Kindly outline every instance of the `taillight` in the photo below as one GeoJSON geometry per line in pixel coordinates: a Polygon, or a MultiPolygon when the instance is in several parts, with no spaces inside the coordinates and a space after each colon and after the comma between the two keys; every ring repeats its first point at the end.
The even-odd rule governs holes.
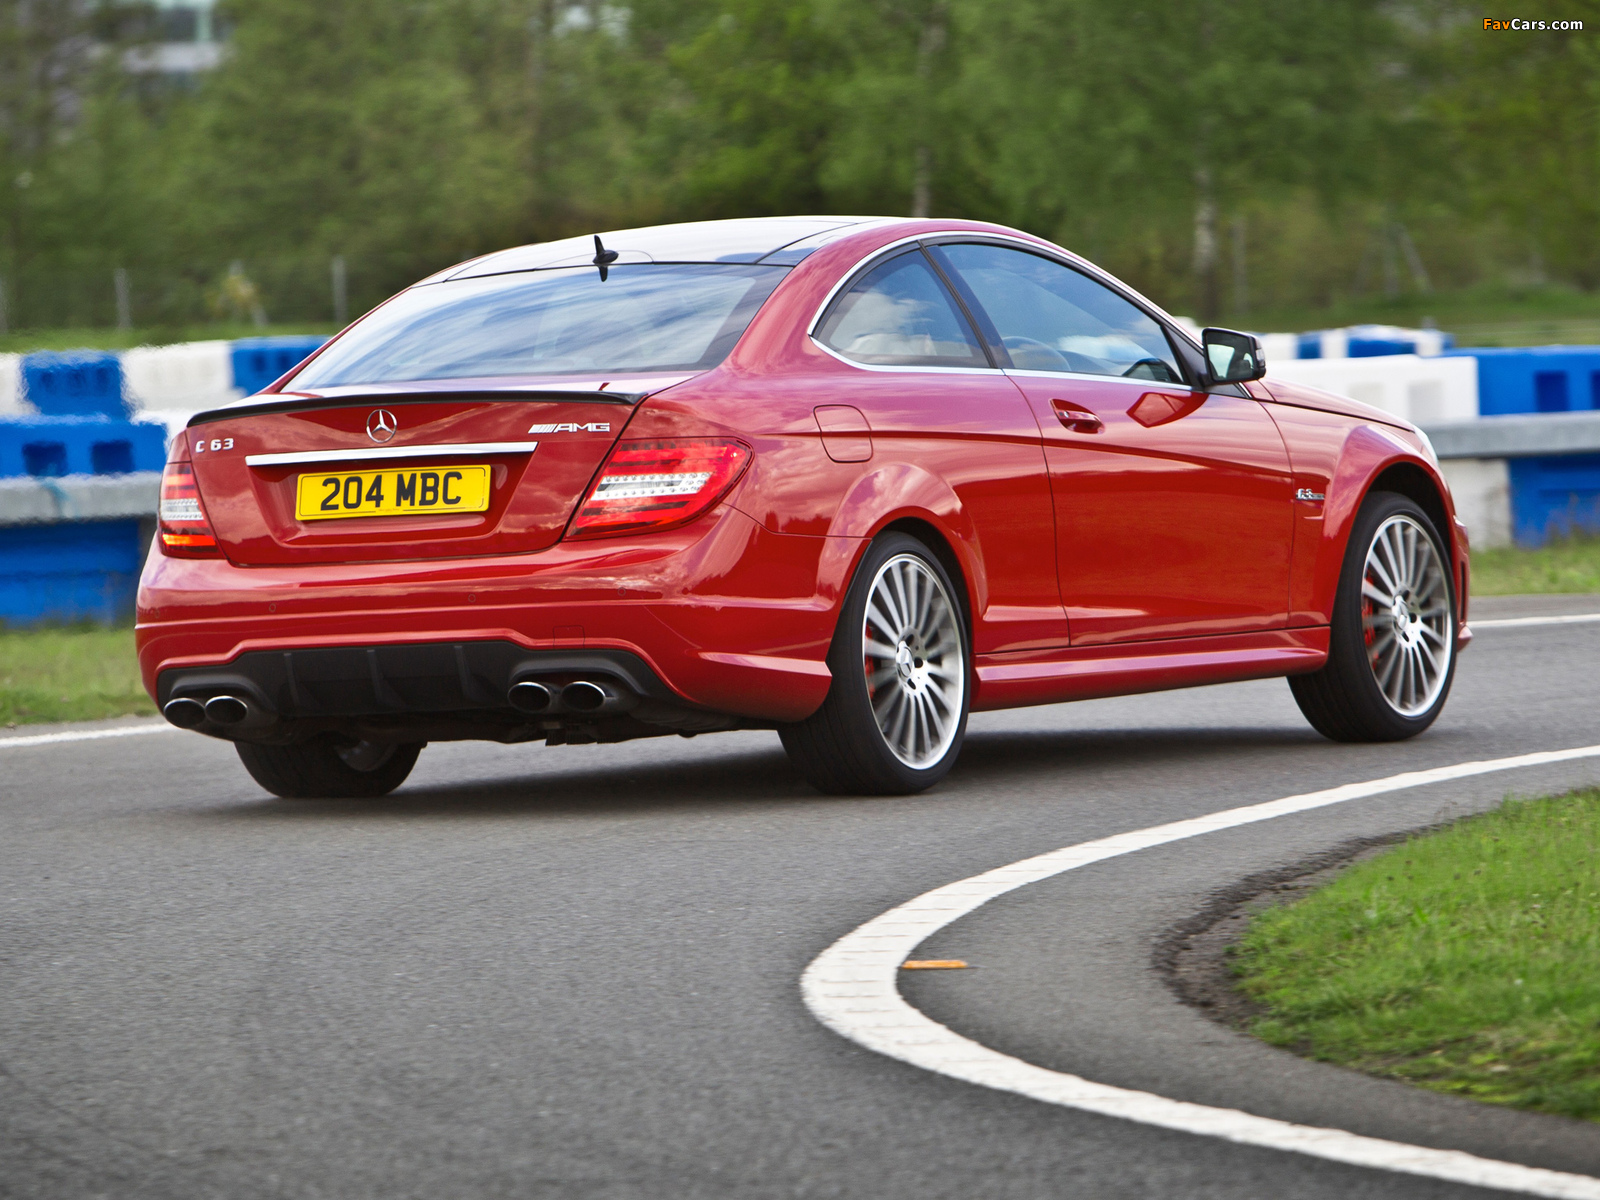
{"type": "Polygon", "coordinates": [[[220,549],[204,511],[191,464],[187,462],[170,462],[165,466],[159,505],[159,539],[163,552],[169,556],[190,557],[214,557],[220,555],[220,549]]]}
{"type": "Polygon", "coordinates": [[[752,452],[747,446],[733,440],[685,439],[680,440],[621,442],[616,445],[601,470],[598,479],[570,525],[568,537],[588,537],[667,528],[689,522],[707,511],[727,493],[749,462],[752,452]]]}

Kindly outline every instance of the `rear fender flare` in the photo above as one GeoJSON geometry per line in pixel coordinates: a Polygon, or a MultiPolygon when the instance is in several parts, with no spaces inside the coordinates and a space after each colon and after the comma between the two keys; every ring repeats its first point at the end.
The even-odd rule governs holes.
{"type": "Polygon", "coordinates": [[[965,578],[955,582],[966,587],[971,612],[978,615],[985,611],[987,596],[981,541],[969,511],[949,483],[921,467],[907,463],[887,463],[859,477],[842,498],[827,533],[828,546],[819,565],[819,593],[841,604],[866,547],[882,530],[898,522],[913,520],[927,525],[948,544],[965,578]]]}

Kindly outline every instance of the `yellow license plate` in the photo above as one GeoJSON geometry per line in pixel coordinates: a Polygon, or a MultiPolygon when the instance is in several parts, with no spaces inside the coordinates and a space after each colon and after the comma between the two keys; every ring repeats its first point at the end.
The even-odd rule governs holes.
{"type": "Polygon", "coordinates": [[[482,464],[439,468],[305,474],[298,478],[296,516],[302,520],[486,511],[490,500],[490,467],[482,464]]]}

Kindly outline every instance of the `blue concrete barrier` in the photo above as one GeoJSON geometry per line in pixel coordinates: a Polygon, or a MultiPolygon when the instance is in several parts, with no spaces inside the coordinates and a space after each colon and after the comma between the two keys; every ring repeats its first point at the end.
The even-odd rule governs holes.
{"type": "Polygon", "coordinates": [[[1449,351],[1451,355],[1476,357],[1479,371],[1479,414],[1485,416],[1542,412],[1549,413],[1600,409],[1600,346],[1546,346],[1542,347],[1482,348],[1449,351]]]}
{"type": "Polygon", "coordinates": [[[0,527],[0,622],[17,625],[88,620],[107,624],[131,618],[142,558],[141,520],[129,519],[0,527]]]}
{"type": "MultiPolygon", "coordinates": [[[[1600,345],[1457,349],[1449,354],[1477,359],[1480,417],[1511,417],[1524,414],[1578,413],[1600,409],[1600,345]]],[[[1572,453],[1557,455],[1524,455],[1507,459],[1513,539],[1525,546],[1541,545],[1551,537],[1600,532],[1600,453],[1572,453]]]]}
{"type": "Polygon", "coordinates": [[[160,425],[87,418],[35,419],[0,421],[0,478],[21,476],[56,477],[71,475],[114,475],[162,469],[167,454],[165,429],[160,425]]]}
{"type": "MultiPolygon", "coordinates": [[[[130,395],[120,356],[110,351],[28,353],[15,366],[20,415],[0,420],[0,511],[0,543],[0,621],[13,624],[79,620],[110,621],[131,618],[139,570],[152,533],[157,483],[167,455],[167,429],[161,424],[129,420],[130,395]]],[[[210,407],[259,391],[295,367],[327,340],[319,336],[279,336],[208,344],[199,373],[192,362],[179,362],[178,384],[197,374],[203,377],[199,395],[172,395],[172,382],[145,362],[142,378],[153,394],[134,396],[134,407],[174,408],[159,415],[179,426],[186,416],[183,407],[210,407]],[[228,370],[224,372],[216,354],[226,354],[228,370]]]]}
{"type": "Polygon", "coordinates": [[[39,352],[23,356],[20,368],[23,392],[27,400],[42,416],[100,416],[114,418],[127,418],[120,358],[115,352],[73,351],[69,352],[39,352]]]}
{"type": "Polygon", "coordinates": [[[1521,546],[1541,546],[1553,537],[1600,533],[1600,453],[1508,459],[1507,463],[1511,492],[1512,531],[1514,540],[1521,546]]]}
{"type": "Polygon", "coordinates": [[[1433,356],[1454,347],[1454,335],[1430,329],[1407,329],[1402,327],[1375,325],[1358,325],[1343,328],[1302,333],[1296,336],[1296,357],[1303,359],[1318,359],[1328,357],[1357,358],[1410,354],[1433,356]]]}
{"type": "Polygon", "coordinates": [[[278,336],[244,339],[234,342],[231,351],[234,383],[246,396],[257,393],[291,370],[328,340],[319,336],[278,336]]]}

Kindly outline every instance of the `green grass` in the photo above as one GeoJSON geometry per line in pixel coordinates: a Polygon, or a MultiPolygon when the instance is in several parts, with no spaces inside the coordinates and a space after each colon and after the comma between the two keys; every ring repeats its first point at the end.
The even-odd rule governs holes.
{"type": "Polygon", "coordinates": [[[1268,1007],[1253,1031],[1270,1042],[1322,1059],[1445,1092],[1518,1107],[1600,1121],[1600,851],[1600,788],[1540,800],[1508,802],[1498,810],[1416,838],[1358,865],[1299,902],[1257,916],[1235,954],[1242,989],[1268,1007]]]}
{"type": "Polygon", "coordinates": [[[1546,546],[1531,550],[1512,547],[1472,551],[1470,592],[1475,595],[1498,595],[1600,592],[1600,536],[1554,540],[1546,546]]]}
{"type": "Polygon", "coordinates": [[[62,350],[85,349],[118,350],[147,345],[162,345],[191,341],[299,334],[331,335],[339,329],[335,324],[306,323],[271,325],[262,328],[246,322],[132,329],[71,328],[21,331],[0,335],[0,353],[24,353],[40,350],[62,350]]]}
{"type": "Polygon", "coordinates": [[[64,627],[21,631],[0,629],[0,725],[97,719],[132,714],[152,714],[157,710],[140,683],[131,628],[64,627]]]}

